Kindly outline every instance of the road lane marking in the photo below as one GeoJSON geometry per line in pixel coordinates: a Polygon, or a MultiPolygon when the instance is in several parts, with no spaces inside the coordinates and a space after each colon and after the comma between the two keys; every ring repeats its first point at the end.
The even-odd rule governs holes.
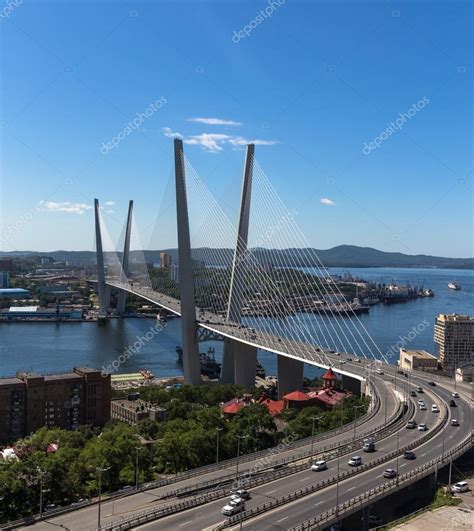
{"type": "Polygon", "coordinates": [[[277,523],[279,523],[289,518],[289,516],[286,516],[282,518],[278,520],[277,519],[277,523]]]}
{"type": "Polygon", "coordinates": [[[179,527],[182,527],[191,523],[192,523],[193,520],[189,520],[189,521],[179,524],[179,527]]]}

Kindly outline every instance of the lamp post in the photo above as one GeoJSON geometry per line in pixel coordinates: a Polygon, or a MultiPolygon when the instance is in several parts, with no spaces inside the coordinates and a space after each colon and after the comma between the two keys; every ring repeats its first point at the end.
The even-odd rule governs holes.
{"type": "Polygon", "coordinates": [[[111,467],[104,468],[98,467],[97,466],[96,471],[98,475],[98,528],[100,531],[101,527],[101,500],[102,480],[102,473],[106,471],[110,470],[111,467]]]}
{"type": "Polygon", "coordinates": [[[316,419],[318,422],[322,417],[323,416],[313,417],[315,416],[311,417],[312,422],[312,426],[311,445],[311,464],[313,463],[314,447],[314,433],[315,423],[316,419]]]}
{"type": "Polygon", "coordinates": [[[220,463],[219,462],[219,433],[224,429],[221,427],[216,427],[216,464],[220,463]]]}
{"type": "Polygon", "coordinates": [[[337,469],[336,492],[336,516],[338,516],[339,495],[339,454],[337,457],[337,469]]]}
{"type": "Polygon", "coordinates": [[[137,491],[139,488],[139,453],[140,447],[137,446],[135,449],[136,450],[135,463],[135,487],[137,491]]]}
{"type": "Polygon", "coordinates": [[[399,482],[399,432],[397,432],[397,446],[396,465],[396,483],[398,486],[399,482]]]}
{"type": "Polygon", "coordinates": [[[238,440],[237,449],[237,454],[236,471],[236,475],[235,482],[238,487],[238,481],[239,469],[240,449],[240,441],[248,437],[250,435],[246,434],[244,435],[237,435],[237,442],[238,440]]]}
{"type": "MultiPolygon", "coordinates": [[[[354,421],[354,427],[353,440],[355,443],[356,435],[357,417],[355,416],[354,421]]],[[[353,409],[354,409],[354,415],[357,415],[356,414],[356,410],[365,407],[362,405],[355,405],[353,409]]]]}
{"type": "Polygon", "coordinates": [[[40,488],[39,509],[39,517],[41,521],[43,517],[43,484],[45,472],[46,471],[42,470],[38,465],[37,470],[40,479],[39,482],[40,488]]]}

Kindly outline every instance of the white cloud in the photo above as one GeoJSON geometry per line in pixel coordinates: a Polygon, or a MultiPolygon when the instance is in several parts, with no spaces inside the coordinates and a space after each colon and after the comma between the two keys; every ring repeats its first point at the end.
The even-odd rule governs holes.
{"type": "Polygon", "coordinates": [[[242,124],[243,123],[234,121],[230,120],[226,120],[217,118],[189,118],[188,121],[193,122],[202,123],[208,125],[218,125],[237,126],[241,126],[242,124]]]}
{"type": "Polygon", "coordinates": [[[115,205],[115,201],[106,201],[104,204],[104,206],[111,206],[115,205]]]}
{"type": "Polygon", "coordinates": [[[164,135],[170,138],[178,138],[182,139],[183,137],[184,136],[177,132],[173,132],[169,127],[164,127],[166,128],[163,128],[164,135]]]}
{"type": "Polygon", "coordinates": [[[337,204],[334,201],[328,198],[321,198],[320,201],[320,203],[328,206],[334,206],[337,204]]]}
{"type": "Polygon", "coordinates": [[[41,208],[46,211],[55,212],[62,212],[78,214],[83,214],[87,211],[92,209],[93,207],[84,203],[76,203],[68,201],[62,202],[45,201],[41,200],[40,203],[41,208]]]}
{"type": "Polygon", "coordinates": [[[223,150],[223,145],[228,144],[236,149],[244,147],[248,144],[253,143],[256,145],[274,145],[278,141],[258,139],[248,139],[241,136],[236,136],[218,133],[203,133],[199,135],[192,135],[187,137],[177,132],[172,132],[170,128],[163,128],[164,135],[170,138],[181,138],[185,144],[192,145],[200,145],[205,150],[212,153],[217,153],[223,150]]]}

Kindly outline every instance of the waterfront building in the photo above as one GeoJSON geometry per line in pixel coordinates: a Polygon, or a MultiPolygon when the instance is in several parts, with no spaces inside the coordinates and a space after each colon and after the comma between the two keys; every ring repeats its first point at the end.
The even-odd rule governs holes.
{"type": "Polygon", "coordinates": [[[100,370],[84,367],[79,367],[68,373],[45,375],[29,372],[19,372],[15,378],[0,378],[0,443],[11,442],[29,435],[44,426],[49,428],[56,427],[64,429],[75,429],[81,425],[102,426],[110,420],[110,410],[111,392],[110,375],[103,376],[100,370]]]}
{"type": "Polygon", "coordinates": [[[474,317],[456,314],[441,314],[436,318],[434,330],[434,338],[437,348],[437,353],[439,362],[442,368],[448,371],[453,371],[457,368],[474,362],[474,317]]]}
{"type": "Polygon", "coordinates": [[[408,350],[404,348],[400,348],[399,365],[400,368],[406,370],[437,370],[438,366],[438,358],[424,350],[408,350]]]}
{"type": "Polygon", "coordinates": [[[117,420],[125,422],[135,427],[142,420],[148,419],[160,422],[166,420],[166,410],[160,407],[148,403],[138,398],[131,396],[127,399],[122,399],[112,400],[111,405],[111,418],[117,420]]]}
{"type": "Polygon", "coordinates": [[[36,320],[40,321],[49,320],[82,320],[83,316],[83,312],[81,308],[71,308],[67,309],[59,307],[55,309],[49,308],[42,308],[38,306],[13,306],[6,310],[0,310],[0,320],[6,321],[31,320],[36,320]]]}
{"type": "Polygon", "coordinates": [[[20,288],[3,288],[1,289],[0,290],[0,298],[24,299],[28,299],[31,298],[31,294],[29,290],[20,288]]]}
{"type": "Polygon", "coordinates": [[[0,271],[0,289],[10,288],[9,287],[9,272],[7,271],[0,271]]]}
{"type": "Polygon", "coordinates": [[[171,267],[172,261],[172,257],[169,253],[163,252],[161,252],[160,255],[160,267],[163,268],[167,268],[171,267]]]}

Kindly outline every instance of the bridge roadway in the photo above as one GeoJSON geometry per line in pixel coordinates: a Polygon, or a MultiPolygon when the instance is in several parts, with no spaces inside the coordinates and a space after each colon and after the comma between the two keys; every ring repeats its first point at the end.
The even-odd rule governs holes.
{"type": "MultiPolygon", "coordinates": [[[[163,504],[168,504],[172,499],[162,500],[158,499],[170,491],[179,488],[189,487],[207,481],[215,480],[217,484],[220,478],[226,477],[235,472],[235,461],[230,460],[222,462],[219,470],[214,470],[164,486],[143,491],[120,498],[102,502],[102,522],[104,526],[121,518],[127,518],[139,512],[156,508],[163,504]]],[[[377,376],[382,387],[384,378],[387,386],[387,393],[378,391],[381,403],[377,413],[366,422],[357,425],[357,433],[361,434],[370,431],[377,431],[383,427],[386,419],[390,420],[398,409],[402,395],[399,390],[394,393],[395,387],[390,378],[385,376],[377,376]]],[[[97,505],[77,509],[73,512],[49,518],[47,522],[38,523],[32,526],[40,530],[51,529],[52,525],[61,527],[75,531],[90,531],[97,523],[97,505]]],[[[322,447],[334,444],[342,444],[353,437],[353,423],[349,423],[346,431],[324,438],[326,434],[321,434],[321,438],[316,435],[314,447],[315,453],[322,447]]],[[[289,446],[274,454],[276,459],[289,459],[311,449],[311,443],[309,439],[304,446],[293,447],[289,446]]],[[[261,467],[261,453],[252,460],[246,461],[241,460],[239,467],[240,474],[261,467]]],[[[273,467],[271,462],[268,467],[273,467]]]]}
{"type": "MultiPolygon", "coordinates": [[[[403,474],[441,455],[444,447],[445,452],[459,444],[472,432],[472,409],[465,394],[462,399],[456,399],[459,407],[451,408],[447,406],[451,397],[451,391],[441,387],[426,388],[420,379],[414,379],[410,385],[414,390],[417,385],[422,385],[426,391],[420,395],[427,405],[427,411],[420,411],[417,407],[414,418],[417,423],[425,422],[429,430],[433,430],[437,422],[443,422],[443,411],[447,411],[448,416],[445,427],[433,437],[415,448],[416,460],[410,461],[398,458],[399,473],[403,474]],[[441,414],[431,413],[431,403],[436,403],[440,406],[441,414]],[[460,423],[459,427],[450,426],[451,418],[457,418],[460,423]]],[[[330,486],[242,523],[243,529],[256,530],[287,529],[296,525],[334,507],[336,503],[336,486],[330,486]]],[[[263,485],[250,490],[252,498],[246,503],[246,509],[257,506],[328,478],[335,477],[337,468],[336,460],[330,460],[328,464],[328,470],[321,472],[314,472],[309,469],[263,485]]],[[[211,530],[224,520],[220,512],[225,500],[218,500],[208,504],[163,518],[155,522],[143,525],[136,529],[151,530],[201,529],[211,530]]],[[[388,481],[383,476],[383,471],[387,468],[397,468],[397,459],[395,458],[341,481],[339,488],[339,504],[388,481]]],[[[420,432],[403,428],[396,434],[376,444],[376,452],[370,455],[360,451],[356,452],[367,463],[419,439],[429,432],[420,432]]],[[[348,456],[339,459],[340,473],[351,468],[347,464],[348,456]]],[[[231,529],[238,530],[240,525],[234,525],[231,529]]]]}
{"type": "MultiPolygon", "coordinates": [[[[255,330],[255,333],[237,323],[232,322],[214,313],[205,311],[201,316],[196,308],[196,319],[198,326],[220,335],[254,347],[263,349],[273,353],[291,358],[323,368],[329,368],[329,364],[325,362],[325,358],[331,359],[330,352],[309,343],[305,343],[293,339],[272,334],[270,331],[263,331],[255,330]]],[[[140,297],[173,313],[180,316],[180,301],[146,287],[141,286],[137,282],[127,283],[108,280],[107,285],[140,297]]],[[[337,373],[362,381],[366,380],[360,372],[350,372],[338,366],[337,373]]],[[[333,361],[336,362],[338,356],[332,356],[333,361]]]]}

